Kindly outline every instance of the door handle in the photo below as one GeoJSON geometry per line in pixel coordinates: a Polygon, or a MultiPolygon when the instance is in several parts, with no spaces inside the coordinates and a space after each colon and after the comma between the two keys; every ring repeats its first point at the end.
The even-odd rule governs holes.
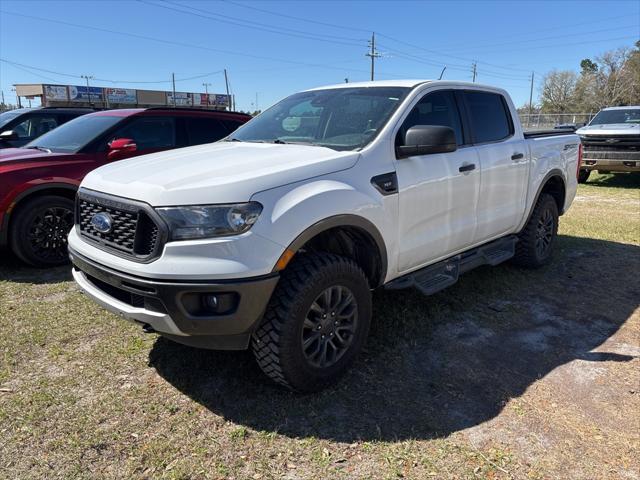
{"type": "Polygon", "coordinates": [[[516,161],[524,158],[524,154],[522,153],[516,153],[511,156],[511,160],[516,161]]]}
{"type": "Polygon", "coordinates": [[[459,172],[468,172],[473,170],[477,167],[476,166],[475,164],[467,164],[459,167],[459,172]]]}

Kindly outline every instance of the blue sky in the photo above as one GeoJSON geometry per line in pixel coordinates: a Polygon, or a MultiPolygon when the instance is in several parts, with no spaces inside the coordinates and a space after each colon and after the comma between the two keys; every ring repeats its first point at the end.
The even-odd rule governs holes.
{"type": "Polygon", "coordinates": [[[225,0],[56,1],[0,0],[0,58],[23,66],[0,62],[0,85],[8,101],[16,101],[10,86],[15,83],[42,83],[85,84],[80,75],[93,75],[95,85],[169,90],[172,71],[176,73],[178,91],[204,92],[203,82],[210,83],[209,92],[224,93],[222,69],[227,68],[239,109],[255,109],[256,93],[260,109],[295,91],[325,84],[369,79],[369,58],[365,56],[371,32],[376,31],[378,50],[383,56],[376,63],[376,79],[411,78],[437,78],[446,65],[445,79],[471,80],[471,62],[477,61],[477,81],[505,87],[519,106],[528,100],[530,71],[536,71],[536,92],[542,75],[552,69],[578,69],[580,60],[620,46],[631,46],[640,36],[640,1],[540,1],[536,2],[480,1],[265,1],[225,0]]]}

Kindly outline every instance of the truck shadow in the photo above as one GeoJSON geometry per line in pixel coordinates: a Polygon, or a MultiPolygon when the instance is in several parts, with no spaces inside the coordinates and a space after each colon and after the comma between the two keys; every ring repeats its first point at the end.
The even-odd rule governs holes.
{"type": "Polygon", "coordinates": [[[588,181],[586,185],[594,187],[612,187],[626,189],[636,189],[640,188],[640,172],[633,172],[629,173],[605,174],[593,176],[588,181]]]}
{"type": "Polygon", "coordinates": [[[340,441],[421,439],[439,437],[485,422],[499,415],[508,400],[521,395],[531,385],[559,367],[575,360],[594,362],[627,362],[635,357],[604,346],[597,352],[593,351],[619,330],[638,306],[640,248],[632,245],[583,238],[560,236],[554,264],[540,270],[526,271],[508,265],[469,272],[456,286],[432,297],[423,297],[413,291],[401,292],[379,291],[374,296],[374,321],[368,347],[351,371],[333,388],[311,395],[297,395],[271,385],[259,371],[249,354],[242,352],[217,352],[191,349],[159,337],[149,355],[149,363],[166,381],[217,415],[259,431],[274,432],[293,437],[314,437],[340,441]]]}
{"type": "Polygon", "coordinates": [[[8,249],[0,249],[0,281],[8,281],[20,283],[30,283],[34,284],[57,283],[68,281],[72,279],[70,264],[63,265],[58,267],[38,268],[28,266],[23,263],[8,249]]]}

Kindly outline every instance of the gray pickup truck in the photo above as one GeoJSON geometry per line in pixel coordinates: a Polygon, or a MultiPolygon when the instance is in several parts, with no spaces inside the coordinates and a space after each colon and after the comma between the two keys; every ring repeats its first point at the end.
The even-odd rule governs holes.
{"type": "Polygon", "coordinates": [[[586,183],[592,170],[596,170],[600,173],[621,172],[640,172],[640,106],[628,106],[606,108],[600,111],[587,126],[579,129],[575,132],[580,136],[583,147],[583,160],[578,179],[580,183],[586,183]]]}

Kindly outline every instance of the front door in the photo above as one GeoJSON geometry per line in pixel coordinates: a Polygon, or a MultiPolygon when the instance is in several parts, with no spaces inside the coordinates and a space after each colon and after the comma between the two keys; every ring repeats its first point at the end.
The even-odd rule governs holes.
{"type": "Polygon", "coordinates": [[[418,101],[404,121],[397,134],[397,142],[401,141],[408,128],[417,125],[435,125],[448,126],[455,130],[458,148],[455,152],[415,156],[396,160],[399,191],[399,255],[398,262],[399,274],[451,255],[471,245],[475,236],[476,224],[476,213],[480,184],[480,167],[475,149],[469,145],[468,136],[464,134],[456,96],[453,91],[436,91],[427,94],[418,101]]]}

